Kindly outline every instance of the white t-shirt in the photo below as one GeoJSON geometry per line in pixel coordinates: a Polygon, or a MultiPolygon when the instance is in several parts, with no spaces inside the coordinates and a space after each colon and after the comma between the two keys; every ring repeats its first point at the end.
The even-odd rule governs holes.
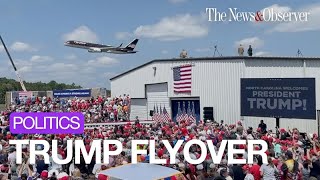
{"type": "Polygon", "coordinates": [[[16,152],[12,152],[14,153],[10,153],[8,156],[8,160],[10,164],[15,164],[16,162],[16,152]]]}
{"type": "Polygon", "coordinates": [[[114,119],[114,113],[112,111],[110,114],[110,119],[114,119]]]}
{"type": "Polygon", "coordinates": [[[254,180],[254,176],[251,174],[247,174],[244,179],[245,180],[254,180]]]}
{"type": "MultiPolygon", "coordinates": [[[[50,157],[51,169],[62,169],[62,165],[60,164],[58,164],[54,162],[52,157],[50,157]]],[[[58,158],[61,159],[63,159],[63,157],[59,154],[58,153],[58,158]]]]}
{"type": "Polygon", "coordinates": [[[276,180],[275,173],[276,171],[277,173],[277,169],[276,167],[272,167],[269,165],[263,164],[260,169],[260,172],[263,172],[263,178],[261,179],[266,180],[276,180]]]}

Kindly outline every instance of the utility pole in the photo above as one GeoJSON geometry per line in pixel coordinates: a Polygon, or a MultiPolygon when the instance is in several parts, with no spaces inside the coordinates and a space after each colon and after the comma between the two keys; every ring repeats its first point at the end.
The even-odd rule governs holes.
{"type": "Polygon", "coordinates": [[[13,67],[17,76],[23,91],[27,91],[21,78],[14,63],[8,50],[0,34],[0,39],[7,54],[9,58],[9,60],[10,60],[13,67]]]}

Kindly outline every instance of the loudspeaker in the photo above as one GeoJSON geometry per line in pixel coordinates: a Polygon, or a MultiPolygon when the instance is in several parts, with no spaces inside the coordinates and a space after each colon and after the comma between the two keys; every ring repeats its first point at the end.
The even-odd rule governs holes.
{"type": "Polygon", "coordinates": [[[203,110],[203,118],[205,121],[208,120],[214,120],[213,109],[213,107],[204,107],[203,110]]]}
{"type": "Polygon", "coordinates": [[[152,110],[150,110],[149,115],[150,116],[152,117],[154,113],[154,111],[152,110]]]}

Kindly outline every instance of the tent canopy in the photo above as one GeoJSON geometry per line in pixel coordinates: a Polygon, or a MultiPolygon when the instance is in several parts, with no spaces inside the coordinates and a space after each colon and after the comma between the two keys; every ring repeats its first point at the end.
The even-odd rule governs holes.
{"type": "Polygon", "coordinates": [[[99,173],[99,174],[103,174],[116,179],[127,180],[156,180],[173,176],[182,173],[174,169],[158,165],[152,164],[143,163],[139,163],[137,164],[128,164],[121,166],[105,170],[99,173]]]}

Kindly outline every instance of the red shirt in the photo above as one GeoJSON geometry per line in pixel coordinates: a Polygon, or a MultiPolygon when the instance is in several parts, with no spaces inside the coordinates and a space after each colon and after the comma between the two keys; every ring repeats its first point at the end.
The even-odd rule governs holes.
{"type": "Polygon", "coordinates": [[[260,166],[258,165],[253,165],[250,169],[250,173],[253,175],[255,180],[260,180],[261,179],[260,170],[260,166]]]}

